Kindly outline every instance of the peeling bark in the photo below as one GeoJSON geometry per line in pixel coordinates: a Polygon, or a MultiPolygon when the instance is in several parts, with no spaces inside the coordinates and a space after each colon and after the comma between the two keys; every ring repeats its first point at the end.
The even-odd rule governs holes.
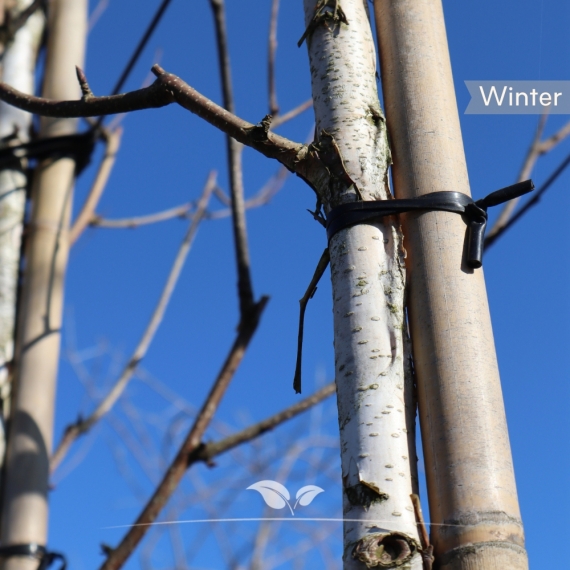
{"type": "MultiPolygon", "coordinates": [[[[387,217],[382,222],[355,226],[338,232],[329,243],[333,292],[335,360],[342,462],[345,569],[360,569],[368,567],[421,569],[419,539],[411,496],[416,490],[416,463],[414,433],[415,410],[412,378],[408,372],[404,307],[405,280],[403,239],[397,221],[387,217]]],[[[376,59],[365,0],[304,0],[306,36],[309,52],[317,138],[314,148],[330,173],[316,188],[326,212],[342,203],[358,200],[391,200],[387,178],[390,156],[384,118],[379,102],[376,84],[376,59]]]]}

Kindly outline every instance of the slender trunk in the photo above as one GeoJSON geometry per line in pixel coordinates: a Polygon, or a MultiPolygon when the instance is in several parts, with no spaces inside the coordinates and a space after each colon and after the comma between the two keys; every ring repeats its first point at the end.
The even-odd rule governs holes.
{"type": "MultiPolygon", "coordinates": [[[[0,413],[3,419],[9,417],[10,389],[10,371],[14,354],[14,336],[18,273],[20,257],[22,229],[28,180],[25,171],[26,164],[22,161],[0,171],[0,413]]],[[[4,49],[2,60],[2,80],[7,83],[26,93],[34,93],[34,72],[45,20],[42,10],[37,10],[17,32],[12,40],[4,49]]],[[[28,142],[32,115],[0,101],[0,146],[14,146],[28,142]]],[[[34,0],[19,0],[13,8],[15,14],[21,13],[34,0]]],[[[4,459],[5,443],[4,432],[0,436],[0,467],[4,459]]]]}
{"type": "MultiPolygon", "coordinates": [[[[344,568],[356,569],[375,566],[386,568],[421,568],[422,562],[418,553],[419,541],[411,496],[416,490],[416,460],[414,440],[414,410],[411,377],[406,371],[404,300],[405,278],[402,239],[398,224],[390,218],[381,223],[358,225],[338,232],[330,242],[331,273],[333,289],[334,335],[342,468],[344,528],[344,568]]],[[[376,84],[376,57],[365,0],[343,0],[337,3],[305,0],[305,22],[312,30],[307,34],[316,120],[316,136],[321,157],[337,154],[328,165],[331,172],[345,171],[325,187],[316,189],[327,212],[333,207],[356,199],[373,200],[390,200],[387,175],[390,159],[385,123],[379,102],[376,84]],[[336,16],[347,22],[334,20],[335,5],[342,10],[336,16]]]]}
{"type": "MultiPolygon", "coordinates": [[[[523,570],[527,562],[499,376],[482,269],[471,270],[462,263],[466,227],[460,216],[440,211],[404,216],[404,227],[409,254],[407,264],[410,281],[410,319],[418,384],[418,394],[432,528],[431,536],[435,549],[436,567],[447,570],[496,569],[523,570]]],[[[470,194],[469,185],[449,57],[441,0],[400,0],[391,2],[374,2],[380,46],[382,77],[388,123],[394,154],[394,185],[397,198],[409,198],[437,191],[452,190],[470,194]]]]}
{"type": "MultiPolygon", "coordinates": [[[[56,375],[58,366],[64,277],[68,251],[68,233],[75,165],[71,157],[55,160],[47,160],[35,170],[32,193],[32,213],[26,250],[26,262],[18,336],[16,381],[6,463],[6,479],[3,500],[1,544],[5,545],[27,543],[45,544],[47,536],[47,501],[49,458],[51,449],[56,375]]],[[[49,34],[43,96],[56,99],[75,99],[80,95],[74,66],[83,64],[87,9],[87,0],[52,0],[49,5],[49,34]]],[[[47,137],[72,133],[76,128],[76,119],[42,119],[40,136],[47,137]]],[[[33,559],[14,557],[5,560],[3,567],[10,570],[36,569],[38,563],[33,559]]]]}

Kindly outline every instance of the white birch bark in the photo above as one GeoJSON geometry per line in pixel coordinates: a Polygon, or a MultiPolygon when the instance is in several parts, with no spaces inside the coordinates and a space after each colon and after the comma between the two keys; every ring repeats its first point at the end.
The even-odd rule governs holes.
{"type": "MultiPolygon", "coordinates": [[[[330,250],[333,296],[335,359],[342,466],[344,529],[344,569],[359,569],[369,567],[418,569],[422,567],[416,521],[410,494],[417,491],[414,425],[413,382],[406,370],[404,299],[405,279],[402,239],[398,224],[391,218],[380,223],[357,225],[339,232],[331,239],[330,250]]],[[[346,172],[354,184],[333,177],[327,188],[316,188],[327,212],[331,207],[357,199],[358,191],[364,200],[390,199],[387,176],[390,159],[385,123],[379,103],[376,81],[376,57],[365,0],[304,0],[305,23],[308,27],[319,9],[332,16],[336,8],[341,7],[348,23],[335,22],[331,16],[317,25],[307,39],[311,66],[312,88],[316,118],[316,138],[319,145],[336,143],[346,172]]]]}
{"type": "MultiPolygon", "coordinates": [[[[14,333],[16,306],[18,270],[20,255],[22,228],[25,205],[27,178],[22,167],[6,168],[0,171],[0,392],[1,412],[4,418],[9,414],[10,389],[8,365],[12,360],[14,353],[14,333]]],[[[2,60],[2,81],[25,93],[34,93],[34,75],[37,56],[45,23],[45,18],[42,10],[37,10],[16,33],[13,40],[5,48],[2,60]]],[[[1,145],[17,145],[28,141],[32,115],[0,101],[0,133],[1,145]]],[[[27,8],[34,0],[18,0],[13,8],[13,13],[18,14],[27,8]]],[[[3,429],[0,438],[0,466],[3,462],[5,446],[3,429]]]]}

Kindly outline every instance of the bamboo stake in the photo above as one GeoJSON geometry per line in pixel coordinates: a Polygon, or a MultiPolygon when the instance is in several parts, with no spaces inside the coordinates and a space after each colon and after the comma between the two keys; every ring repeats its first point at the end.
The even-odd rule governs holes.
{"type": "MultiPolygon", "coordinates": [[[[409,306],[429,499],[436,567],[443,570],[500,569],[518,570],[528,568],[505,415],[483,274],[482,270],[471,270],[462,263],[465,225],[459,216],[441,211],[408,215],[403,218],[410,289],[409,306]]],[[[383,89],[394,160],[393,176],[396,197],[409,198],[441,190],[454,190],[470,195],[469,185],[452,77],[441,0],[401,0],[374,3],[380,48],[383,89]]]]}
{"type": "MultiPolygon", "coordinates": [[[[48,507],[47,502],[49,459],[52,441],[55,387],[59,353],[64,278],[68,251],[68,233],[75,165],[71,157],[53,161],[46,160],[38,168],[34,177],[32,214],[26,251],[26,267],[18,336],[16,386],[8,445],[5,485],[3,492],[1,544],[6,545],[28,543],[46,544],[48,507]]],[[[52,98],[76,98],[79,92],[74,67],[83,62],[88,0],[51,0],[50,5],[48,49],[43,94],[52,98]]],[[[72,119],[42,119],[40,137],[70,134],[76,131],[76,121],[72,119]]],[[[4,560],[3,570],[35,570],[39,562],[33,558],[12,557],[4,560]]]]}
{"type": "MultiPolygon", "coordinates": [[[[25,171],[26,167],[25,163],[9,165],[0,171],[0,412],[3,420],[9,417],[10,391],[11,387],[10,375],[14,353],[14,336],[16,313],[18,275],[24,214],[28,181],[25,171]]],[[[28,15],[7,46],[0,46],[2,79],[9,82],[24,92],[34,93],[34,69],[46,19],[42,13],[38,12],[32,15],[28,15]]],[[[12,145],[28,142],[32,115],[0,102],[0,138],[4,139],[3,144],[12,145]]],[[[30,0],[19,0],[12,9],[17,14],[25,13],[31,4],[30,0]]],[[[5,437],[3,432],[0,436],[0,466],[3,462],[5,449],[5,437]]],[[[0,6],[0,15],[4,16],[3,2],[0,6]]]]}

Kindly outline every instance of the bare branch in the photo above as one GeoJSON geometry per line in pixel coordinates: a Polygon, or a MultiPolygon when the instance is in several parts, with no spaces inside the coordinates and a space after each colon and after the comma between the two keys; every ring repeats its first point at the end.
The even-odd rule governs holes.
{"type": "Polygon", "coordinates": [[[423,570],[431,570],[434,560],[433,551],[433,547],[430,543],[429,537],[424,520],[420,499],[417,494],[412,494],[411,497],[414,510],[418,527],[419,535],[421,543],[421,554],[423,565],[423,570]]]}
{"type": "Polygon", "coordinates": [[[286,113],[282,115],[279,115],[273,119],[272,124],[272,128],[277,128],[283,124],[293,119],[308,109],[312,107],[313,103],[312,97],[286,113]]]}
{"type": "MultiPolygon", "coordinates": [[[[570,135],[570,121],[553,135],[541,141],[548,115],[544,113],[540,118],[535,135],[524,160],[518,177],[517,182],[530,179],[532,172],[539,157],[548,152],[570,135]]],[[[492,227],[487,234],[487,240],[492,243],[498,235],[502,233],[512,217],[520,198],[515,198],[506,204],[492,227]]]]}
{"type": "Polygon", "coordinates": [[[535,191],[531,199],[527,202],[501,227],[491,235],[488,235],[485,239],[484,243],[485,251],[503,234],[533,207],[537,205],[543,195],[548,189],[565,170],[570,164],[570,153],[559,165],[539,189],[535,191]]]}
{"type": "Polygon", "coordinates": [[[219,201],[224,205],[226,206],[230,206],[231,204],[231,198],[219,187],[218,187],[214,190],[214,194],[219,201]]]}
{"type": "Polygon", "coordinates": [[[96,209],[105,188],[115,162],[122,135],[122,128],[118,128],[116,131],[106,133],[105,138],[106,146],[104,155],[99,166],[99,168],[87,197],[70,231],[69,237],[70,245],[74,244],[85,229],[92,221],[96,209]]]}
{"type": "Polygon", "coordinates": [[[0,99],[20,109],[43,116],[64,118],[68,117],[91,117],[161,107],[175,102],[173,96],[166,91],[159,81],[155,81],[151,86],[124,94],[91,98],[74,101],[56,101],[25,94],[0,82],[0,99]]]}
{"type": "MultiPolygon", "coordinates": [[[[548,116],[547,114],[543,114],[540,118],[537,127],[533,140],[527,152],[517,179],[517,182],[529,179],[536,162],[540,154],[538,150],[548,116]]],[[[517,198],[506,203],[494,224],[487,234],[487,239],[492,239],[508,221],[512,214],[518,202],[517,198]]]]}
{"type": "MultiPolygon", "coordinates": [[[[92,215],[89,226],[108,229],[133,229],[141,226],[170,220],[176,218],[189,218],[195,205],[192,201],[157,213],[141,216],[117,219],[109,219],[96,215],[92,215]]],[[[246,210],[263,206],[269,203],[274,196],[282,187],[289,174],[287,167],[281,166],[277,171],[255,195],[245,201],[244,205],[246,210]]],[[[223,219],[231,216],[231,209],[227,208],[210,212],[206,212],[204,218],[211,220],[223,219]]],[[[212,193],[226,206],[231,205],[231,200],[220,187],[216,187],[212,193]]]]}
{"type": "Polygon", "coordinates": [[[327,247],[323,252],[320,258],[310,283],[305,293],[299,302],[300,308],[297,355],[295,372],[294,376],[293,387],[296,393],[301,393],[302,385],[302,353],[304,326],[304,317],[307,305],[309,301],[315,293],[319,282],[330,262],[330,257],[329,250],[327,247]]]}
{"type": "Polygon", "coordinates": [[[557,144],[561,142],[570,135],[570,120],[558,131],[550,137],[542,141],[539,146],[539,150],[541,154],[545,154],[554,148],[557,144]]]}
{"type": "Polygon", "coordinates": [[[272,430],[281,424],[309,409],[335,393],[336,387],[334,381],[319,390],[309,397],[264,420],[220,441],[209,443],[204,446],[196,457],[194,461],[204,461],[209,464],[213,458],[242,444],[250,441],[268,431],[272,430]]]}
{"type": "Polygon", "coordinates": [[[283,186],[286,180],[289,175],[289,171],[282,165],[277,171],[255,195],[245,201],[245,205],[246,209],[251,209],[265,205],[275,196],[283,186]]]}
{"type": "Polygon", "coordinates": [[[52,473],[64,457],[72,443],[81,435],[85,433],[111,409],[124,390],[140,362],[144,357],[163,318],[166,309],[191,246],[199,224],[202,219],[215,184],[216,175],[213,171],[209,177],[201,197],[198,203],[196,213],[183,240],[159,300],[148,324],[134,352],[124,369],[120,377],[111,390],[88,418],[80,420],[66,428],[64,435],[50,461],[50,468],[52,473]]]}
{"type": "MultiPolygon", "coordinates": [[[[288,169],[282,165],[278,170],[256,194],[245,201],[244,205],[246,210],[256,208],[268,204],[275,195],[282,187],[289,174],[288,169]]],[[[208,219],[219,219],[227,217],[231,215],[231,211],[229,208],[215,211],[207,214],[208,219]]]]}
{"type": "Polygon", "coordinates": [[[190,202],[173,208],[156,213],[143,216],[119,219],[106,219],[99,216],[92,216],[90,223],[91,226],[95,227],[115,229],[133,228],[169,220],[175,218],[188,218],[195,204],[190,202]]]}
{"type": "Polygon", "coordinates": [[[256,330],[262,313],[268,300],[268,297],[262,297],[260,301],[254,305],[251,311],[240,320],[237,335],[233,345],[211,390],[176,456],[167,470],[161,482],[132,526],[123,538],[118,546],[110,552],[106,561],[101,565],[101,570],[118,570],[126,561],[157,517],[178,485],[194,455],[200,451],[202,438],[216,411],[226,390],[234,375],[256,330]]]}
{"type": "MultiPolygon", "coordinates": [[[[250,259],[247,239],[244,200],[243,174],[241,145],[228,134],[226,138],[230,189],[235,252],[238,278],[238,294],[241,314],[247,314],[254,302],[254,296],[250,270],[250,259]]],[[[224,105],[225,109],[233,113],[235,111],[227,35],[225,0],[210,0],[214,18],[224,105]]]]}
{"type": "Polygon", "coordinates": [[[269,104],[269,113],[275,117],[279,111],[279,107],[277,99],[275,80],[275,58],[277,47],[277,27],[279,7],[279,0],[272,0],[271,14],[270,19],[268,45],[268,82],[269,104]]]}
{"type": "Polygon", "coordinates": [[[110,0],[99,0],[99,1],[89,16],[88,23],[88,32],[91,32],[107,8],[110,0]]]}
{"type": "Polygon", "coordinates": [[[163,0],[148,26],[120,77],[117,82],[112,92],[113,95],[119,93],[135,65],[142,52],[163,16],[171,0],[163,0]]]}
{"type": "Polygon", "coordinates": [[[26,111],[44,116],[59,117],[87,117],[120,113],[165,106],[175,101],[184,108],[195,114],[239,142],[256,150],[267,157],[275,159],[302,178],[313,189],[324,186],[322,181],[330,179],[330,173],[319,158],[317,145],[306,145],[294,142],[270,131],[268,122],[255,125],[244,120],[224,109],[202,95],[175,75],[166,72],[157,64],[151,69],[158,78],[151,86],[131,92],[113,96],[93,97],[86,100],[72,101],[54,101],[25,94],[0,82],[0,99],[26,111]]]}

